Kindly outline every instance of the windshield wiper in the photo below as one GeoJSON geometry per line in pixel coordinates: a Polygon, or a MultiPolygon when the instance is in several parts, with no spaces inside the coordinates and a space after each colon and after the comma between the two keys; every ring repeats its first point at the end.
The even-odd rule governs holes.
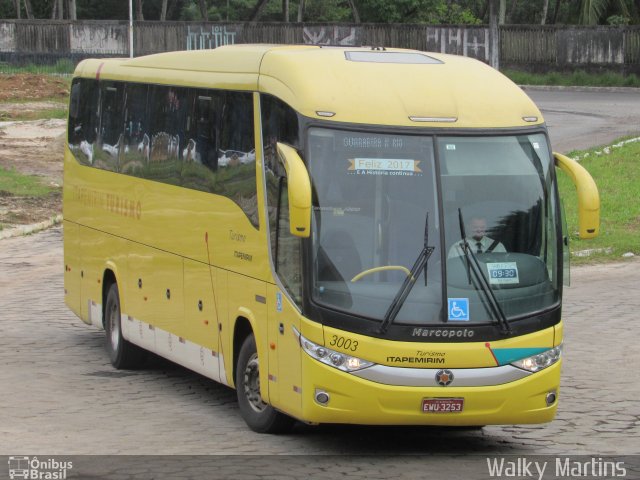
{"type": "Polygon", "coordinates": [[[410,274],[405,279],[403,283],[394,298],[386,313],[382,323],[379,329],[379,334],[385,334],[390,324],[393,323],[415,283],[419,272],[423,270],[425,281],[425,287],[427,284],[427,268],[428,260],[436,247],[428,246],[428,236],[429,216],[427,211],[425,224],[424,239],[424,245],[416,261],[411,269],[410,274]]]}
{"type": "Polygon", "coordinates": [[[487,301],[488,306],[497,322],[500,325],[502,334],[512,334],[512,329],[487,279],[475,254],[467,241],[462,213],[460,208],[458,208],[461,239],[461,245],[466,261],[468,281],[471,285],[471,273],[472,271],[476,280],[487,301]]]}

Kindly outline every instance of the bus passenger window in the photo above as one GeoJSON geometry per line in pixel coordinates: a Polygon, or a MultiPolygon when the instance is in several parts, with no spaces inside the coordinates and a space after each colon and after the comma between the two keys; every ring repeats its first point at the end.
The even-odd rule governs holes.
{"type": "Polygon", "coordinates": [[[96,137],[98,102],[98,95],[99,91],[97,81],[90,79],[76,79],[73,83],[71,91],[71,96],[68,131],[68,142],[70,150],[74,153],[76,160],[85,165],[93,165],[94,145],[96,137]]]}
{"type": "Polygon", "coordinates": [[[280,177],[279,214],[277,227],[276,270],[283,284],[296,303],[300,306],[302,305],[302,286],[301,263],[301,239],[292,235],[290,231],[287,181],[285,177],[280,177]]]}
{"type": "Polygon", "coordinates": [[[275,97],[268,95],[261,95],[261,111],[264,163],[267,191],[267,211],[270,230],[270,239],[272,258],[276,258],[275,248],[276,244],[278,190],[280,177],[285,175],[284,168],[277,158],[276,143],[281,142],[299,149],[298,118],[294,110],[286,104],[275,97]]]}
{"type": "Polygon", "coordinates": [[[106,82],[101,91],[101,107],[100,130],[98,145],[99,148],[94,149],[94,166],[104,169],[116,172],[120,171],[119,164],[120,151],[124,150],[123,128],[124,122],[123,116],[124,84],[115,82],[106,82]]]}
{"type": "Polygon", "coordinates": [[[150,145],[149,160],[151,165],[150,172],[152,178],[169,183],[176,183],[174,177],[180,177],[178,163],[181,140],[184,136],[183,128],[185,124],[187,104],[187,89],[174,87],[159,87],[152,87],[150,93],[151,99],[150,103],[151,107],[150,118],[151,122],[149,135],[150,139],[150,145]],[[167,165],[160,167],[157,162],[173,162],[173,166],[167,165]]]}
{"type": "Polygon", "coordinates": [[[216,193],[224,195],[231,199],[240,206],[254,226],[258,227],[258,218],[254,131],[252,94],[248,93],[226,92],[221,106],[221,119],[217,166],[217,178],[216,193]]]}
{"type": "MultiPolygon", "coordinates": [[[[218,94],[211,94],[207,95],[199,95],[195,103],[196,109],[193,121],[194,123],[194,134],[190,141],[195,138],[195,142],[189,146],[195,147],[194,161],[206,166],[213,171],[217,170],[216,142],[217,132],[217,102],[218,94]]],[[[185,158],[186,162],[191,158],[185,158]]],[[[189,150],[189,154],[194,150],[189,150]]]]}
{"type": "Polygon", "coordinates": [[[143,176],[141,172],[148,165],[150,149],[150,139],[148,133],[147,94],[148,90],[147,85],[139,84],[128,84],[126,87],[124,114],[125,118],[125,123],[124,136],[125,146],[121,161],[121,172],[132,175],[143,176]]]}

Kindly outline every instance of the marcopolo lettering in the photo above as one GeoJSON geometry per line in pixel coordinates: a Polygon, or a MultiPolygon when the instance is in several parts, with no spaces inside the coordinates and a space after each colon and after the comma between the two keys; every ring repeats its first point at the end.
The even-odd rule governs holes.
{"type": "Polygon", "coordinates": [[[414,328],[411,334],[414,337],[429,337],[452,338],[469,338],[473,337],[475,332],[469,329],[436,329],[418,328],[414,328]]]}

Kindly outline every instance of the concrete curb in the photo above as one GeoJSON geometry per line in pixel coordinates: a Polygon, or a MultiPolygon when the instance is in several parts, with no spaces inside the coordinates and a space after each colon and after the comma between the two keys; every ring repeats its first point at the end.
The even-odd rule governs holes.
{"type": "Polygon", "coordinates": [[[34,224],[16,227],[0,232],[0,240],[20,236],[22,236],[41,231],[52,227],[61,223],[63,219],[63,215],[59,214],[52,219],[34,224]]]}
{"type": "Polygon", "coordinates": [[[581,86],[555,86],[533,85],[518,85],[525,91],[548,91],[571,92],[598,92],[621,93],[636,93],[640,94],[640,88],[636,87],[603,87],[581,86]]]}
{"type": "Polygon", "coordinates": [[[612,153],[612,150],[616,149],[628,144],[633,143],[640,142],[640,137],[634,137],[612,144],[606,145],[599,147],[598,146],[599,150],[595,150],[592,152],[587,152],[583,154],[578,156],[572,157],[572,159],[578,162],[592,155],[595,156],[608,155],[612,153]]]}

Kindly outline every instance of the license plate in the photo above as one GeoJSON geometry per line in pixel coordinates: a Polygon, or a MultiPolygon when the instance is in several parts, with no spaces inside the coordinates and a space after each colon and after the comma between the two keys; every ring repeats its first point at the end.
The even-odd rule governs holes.
{"type": "Polygon", "coordinates": [[[459,413],[463,411],[464,403],[464,398],[425,398],[422,402],[422,413],[459,413]]]}

